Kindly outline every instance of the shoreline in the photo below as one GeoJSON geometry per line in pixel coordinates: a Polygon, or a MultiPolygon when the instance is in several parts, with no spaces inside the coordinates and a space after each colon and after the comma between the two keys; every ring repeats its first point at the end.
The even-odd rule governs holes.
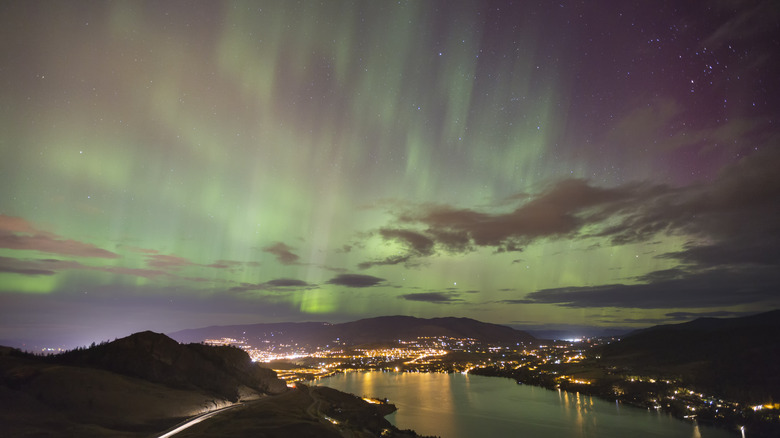
{"type": "Polygon", "coordinates": [[[664,404],[662,395],[655,398],[658,403],[650,404],[651,395],[647,393],[624,393],[619,395],[604,391],[604,384],[566,384],[546,382],[541,379],[524,378],[517,373],[513,373],[509,370],[493,369],[489,367],[473,369],[468,373],[488,377],[498,377],[513,380],[518,384],[533,386],[552,391],[560,390],[573,394],[579,393],[597,398],[603,401],[620,403],[641,409],[663,411],[677,420],[712,427],[739,434],[744,438],[758,438],[779,436],[780,431],[777,423],[770,423],[743,417],[741,423],[735,415],[721,419],[715,418],[700,418],[698,414],[687,416],[680,406],[686,403],[686,393],[677,399],[675,404],[664,404]]]}
{"type": "MultiPolygon", "coordinates": [[[[392,385],[392,378],[388,378],[387,380],[374,380],[374,382],[381,382],[380,387],[379,388],[375,387],[374,392],[370,393],[361,394],[365,388],[362,388],[362,383],[355,384],[355,382],[362,382],[361,377],[359,376],[355,376],[352,381],[347,378],[346,382],[354,382],[350,385],[357,385],[354,387],[345,387],[340,385],[331,387],[339,389],[341,391],[350,392],[358,396],[381,397],[388,397],[390,403],[396,403],[401,401],[401,404],[406,405],[406,409],[412,407],[414,410],[410,417],[418,417],[420,412],[426,411],[432,409],[432,406],[428,406],[424,404],[419,406],[416,404],[397,394],[387,393],[387,386],[388,384],[392,385]],[[382,392],[382,387],[384,387],[385,392],[382,392]]],[[[428,375],[439,374],[446,374],[450,375],[459,374],[463,374],[463,377],[467,379],[469,375],[479,377],[477,378],[499,377],[503,377],[505,376],[483,375],[478,373],[448,372],[423,372],[386,370],[378,369],[380,370],[373,369],[375,370],[359,370],[348,372],[340,372],[330,376],[315,379],[310,383],[319,385],[328,386],[328,385],[318,381],[328,378],[338,378],[338,374],[344,374],[340,378],[344,379],[346,375],[352,372],[357,372],[362,374],[373,373],[378,373],[394,375],[413,374],[424,374],[428,375]]],[[[658,412],[664,414],[660,418],[666,418],[665,422],[671,422],[663,424],[669,424],[676,423],[680,425],[675,427],[682,427],[685,425],[692,427],[696,427],[700,426],[714,431],[708,433],[712,434],[717,430],[721,432],[715,432],[715,436],[722,436],[719,434],[728,434],[728,436],[739,437],[739,430],[729,430],[709,423],[698,421],[680,421],[680,418],[673,416],[670,412],[662,411],[658,412]]],[[[602,418],[599,416],[607,415],[611,418],[609,406],[614,399],[609,399],[592,394],[587,394],[580,391],[579,395],[595,399],[600,401],[595,411],[593,411],[594,418],[602,418]]],[[[560,395],[561,391],[570,395],[555,402],[556,403],[560,402],[562,406],[567,406],[571,409],[580,409],[569,403],[569,400],[573,400],[577,399],[579,404],[579,397],[575,397],[576,391],[568,391],[561,388],[548,388],[538,385],[529,384],[528,386],[547,390],[555,389],[557,391],[552,391],[548,393],[547,391],[541,391],[551,395],[556,392],[560,395]]],[[[629,403],[625,403],[618,401],[619,403],[634,412],[627,415],[644,417],[643,412],[647,412],[648,410],[634,404],[629,403]],[[632,408],[638,408],[635,410],[632,408]]],[[[605,431],[609,431],[615,427],[615,423],[603,423],[599,422],[599,424],[607,425],[605,431]]],[[[581,408],[588,405],[593,406],[593,402],[583,399],[584,405],[579,407],[581,408]]],[[[504,420],[503,416],[501,421],[506,421],[510,422],[514,420],[512,417],[506,417],[504,420]]],[[[422,428],[417,424],[407,424],[408,427],[417,428],[422,428]]],[[[503,412],[503,408],[498,408],[495,415],[503,415],[498,412],[503,412]]],[[[405,408],[401,406],[398,412],[403,413],[405,408]]],[[[753,438],[759,435],[751,434],[746,436],[753,438]]],[[[540,400],[548,399],[546,398],[550,396],[544,395],[540,400]]],[[[536,396],[532,396],[528,400],[535,399],[536,396]]],[[[647,418],[657,418],[654,415],[647,418]]],[[[674,436],[688,436],[678,434],[674,436]]],[[[453,414],[459,414],[455,411],[452,411],[453,414]]],[[[621,436],[619,435],[606,435],[609,436],[621,436]]],[[[403,427],[403,425],[395,425],[399,427],[403,427]]],[[[416,380],[412,380],[409,382],[416,382],[416,380]]],[[[403,387],[403,385],[398,385],[398,387],[403,387]]],[[[489,412],[493,412],[491,407],[489,412]]],[[[490,379],[494,381],[499,379],[490,379]]],[[[533,420],[532,422],[528,424],[534,424],[533,420]]],[[[545,423],[536,423],[540,425],[545,423]]],[[[549,412],[556,411],[554,409],[549,412]]],[[[508,389],[511,393],[511,388],[508,389]]]]}

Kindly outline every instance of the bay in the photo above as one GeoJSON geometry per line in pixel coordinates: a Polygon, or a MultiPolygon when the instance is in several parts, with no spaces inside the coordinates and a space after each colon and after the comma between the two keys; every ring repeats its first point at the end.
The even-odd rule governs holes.
{"type": "Polygon", "coordinates": [[[676,419],[666,413],[634,407],[576,393],[557,391],[526,385],[518,385],[511,379],[459,374],[370,372],[350,372],[318,380],[315,384],[334,388],[360,396],[387,398],[399,409],[386,418],[401,429],[413,429],[420,435],[435,435],[444,438],[490,437],[653,438],[728,438],[741,437],[739,433],[676,419]]]}

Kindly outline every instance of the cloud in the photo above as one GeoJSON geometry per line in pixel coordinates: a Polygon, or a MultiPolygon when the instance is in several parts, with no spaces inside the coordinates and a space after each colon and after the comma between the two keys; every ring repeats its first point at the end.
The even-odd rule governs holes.
{"type": "Polygon", "coordinates": [[[675,324],[690,321],[699,318],[731,318],[751,315],[756,313],[754,312],[715,311],[710,312],[671,312],[665,314],[665,318],[624,318],[618,321],[610,320],[601,321],[607,323],[614,323],[616,322],[632,324],[651,324],[656,325],[675,324]]]}
{"type": "Polygon", "coordinates": [[[392,203],[395,228],[381,228],[379,234],[385,241],[401,242],[408,252],[380,261],[365,262],[366,266],[404,263],[413,257],[426,257],[436,254],[439,249],[454,252],[469,252],[475,247],[491,247],[497,252],[520,251],[527,245],[539,239],[565,239],[606,238],[614,245],[652,241],[660,235],[689,236],[692,242],[684,251],[666,255],[684,262],[706,264],[753,263],[780,264],[780,198],[780,178],[776,178],[776,170],[780,163],[780,152],[768,148],[755,153],[724,169],[715,180],[682,187],[642,183],[632,183],[614,187],[596,187],[584,180],[572,179],[561,181],[538,193],[517,199],[522,203],[507,213],[430,204],[401,206],[392,203]]]}
{"type": "MultiPolygon", "coordinates": [[[[632,243],[646,241],[659,233],[716,239],[718,244],[729,243],[736,248],[746,243],[759,244],[767,237],[776,238],[777,226],[775,221],[780,215],[780,207],[774,202],[780,194],[780,183],[773,181],[769,174],[765,174],[755,180],[744,178],[732,180],[724,179],[715,184],[708,186],[699,185],[662,196],[646,198],[630,212],[621,217],[619,223],[613,226],[605,227],[595,236],[607,236],[616,244],[632,243]]],[[[762,168],[754,171],[761,172],[762,168]]]]}
{"type": "Polygon", "coordinates": [[[352,274],[341,274],[325,282],[328,284],[350,287],[355,288],[370,287],[375,286],[385,281],[385,279],[368,275],[352,274]]]}
{"type": "Polygon", "coordinates": [[[420,265],[421,262],[414,260],[419,257],[434,255],[434,249],[435,241],[422,233],[410,230],[402,229],[381,228],[378,233],[381,238],[386,241],[392,241],[401,244],[404,248],[403,253],[390,256],[377,260],[362,262],[357,265],[359,269],[366,269],[375,266],[382,266],[402,264],[408,268],[420,265]]]}
{"type": "Polygon", "coordinates": [[[741,267],[733,269],[716,269],[699,272],[689,272],[682,275],[670,276],[666,274],[644,276],[651,282],[640,284],[616,284],[580,287],[567,287],[546,289],[529,293],[525,298],[500,301],[509,304],[555,304],[566,307],[579,308],[604,307],[652,309],[675,308],[696,308],[721,307],[746,304],[763,303],[773,307],[780,306],[780,296],[776,293],[780,288],[780,277],[775,267],[741,267]]]}
{"type": "Polygon", "coordinates": [[[231,269],[239,267],[245,264],[239,261],[225,260],[218,260],[213,263],[203,266],[218,269],[231,269]]]}
{"type": "Polygon", "coordinates": [[[745,312],[723,311],[713,311],[711,312],[673,312],[667,313],[664,315],[676,321],[685,321],[700,318],[729,318],[745,316],[753,314],[755,312],[745,312]]]}
{"type": "Polygon", "coordinates": [[[406,212],[398,218],[402,221],[409,223],[422,223],[439,234],[458,235],[469,238],[474,245],[495,247],[499,249],[514,249],[536,238],[554,236],[571,236],[584,225],[598,219],[603,215],[587,214],[589,209],[595,208],[606,209],[619,202],[636,196],[637,187],[610,188],[601,188],[590,186],[583,180],[571,179],[560,182],[508,213],[494,214],[444,206],[429,207],[417,212],[406,212]]]}
{"type": "Polygon", "coordinates": [[[448,292],[426,292],[424,293],[417,293],[400,295],[399,298],[409,301],[426,302],[440,304],[447,304],[465,301],[462,299],[456,298],[457,294],[448,292]]]}
{"type": "Polygon", "coordinates": [[[282,278],[282,279],[269,280],[266,284],[271,286],[280,287],[305,287],[310,285],[304,281],[295,279],[282,278]]]}
{"type": "Polygon", "coordinates": [[[276,256],[279,263],[286,265],[290,265],[297,264],[300,257],[292,252],[293,248],[281,242],[277,242],[273,244],[262,249],[265,252],[272,254],[276,256]]]}
{"type": "Polygon", "coordinates": [[[157,254],[160,252],[159,251],[151,249],[144,248],[132,246],[131,245],[119,244],[118,247],[126,249],[133,252],[145,254],[157,254]]]}
{"type": "Polygon", "coordinates": [[[404,245],[409,250],[415,254],[420,255],[431,255],[433,252],[434,244],[434,240],[421,233],[413,231],[400,229],[390,229],[387,228],[379,230],[379,234],[387,241],[394,240],[404,245]]]}
{"type": "Polygon", "coordinates": [[[160,276],[165,276],[170,274],[160,270],[150,269],[124,268],[126,267],[88,267],[87,269],[100,271],[112,273],[117,274],[130,275],[147,278],[154,278],[160,276]]]}
{"type": "Polygon", "coordinates": [[[278,291],[308,289],[318,288],[317,286],[298,279],[280,278],[257,284],[249,283],[243,283],[239,286],[230,288],[230,291],[246,291],[255,290],[278,291]]]}
{"type": "Polygon", "coordinates": [[[185,266],[191,266],[196,264],[183,257],[171,255],[153,254],[148,256],[147,257],[147,265],[151,267],[162,269],[171,269],[175,270],[185,266]]]}
{"type": "Polygon", "coordinates": [[[750,42],[751,43],[766,44],[766,34],[774,29],[780,17],[780,11],[773,2],[758,2],[755,6],[748,8],[734,9],[734,4],[726,3],[720,6],[728,11],[728,19],[702,42],[703,47],[715,48],[738,41],[742,43],[750,42]]]}
{"type": "Polygon", "coordinates": [[[22,218],[5,215],[0,214],[0,231],[10,232],[17,233],[22,233],[33,234],[39,231],[28,222],[22,218]]]}
{"type": "Polygon", "coordinates": [[[524,246],[540,238],[573,238],[582,237],[581,230],[588,225],[604,223],[629,212],[649,196],[659,192],[668,192],[666,187],[635,184],[610,188],[595,187],[580,178],[561,181],[536,195],[526,195],[517,198],[522,203],[510,212],[493,212],[431,204],[404,206],[392,205],[397,211],[390,212],[395,218],[395,223],[406,228],[381,228],[378,233],[385,241],[401,242],[408,252],[384,260],[365,262],[361,267],[385,264],[407,263],[412,257],[424,257],[434,255],[439,250],[455,253],[471,252],[476,247],[491,247],[497,252],[521,252],[524,246]]]}
{"type": "Polygon", "coordinates": [[[405,255],[400,255],[390,256],[384,259],[364,262],[359,263],[357,266],[358,268],[363,270],[375,266],[382,266],[391,265],[404,264],[408,267],[413,266],[410,262],[412,256],[407,254],[405,255]]]}
{"type": "Polygon", "coordinates": [[[75,261],[60,260],[52,259],[40,259],[30,260],[5,257],[0,257],[0,272],[14,273],[16,274],[33,276],[42,275],[53,275],[60,271],[67,270],[87,270],[142,277],[147,278],[152,278],[163,275],[167,275],[164,271],[156,270],[128,268],[109,266],[105,267],[101,266],[93,266],[85,265],[75,261]]]}
{"type": "Polygon", "coordinates": [[[0,257],[0,272],[11,273],[30,276],[47,275],[53,275],[57,272],[50,268],[47,264],[40,261],[28,261],[5,257],[0,257]]]}
{"type": "Polygon", "coordinates": [[[63,238],[55,234],[40,230],[22,218],[4,215],[0,215],[0,248],[20,250],[30,250],[54,254],[82,257],[101,258],[119,258],[117,254],[97,247],[91,244],[63,238]]]}

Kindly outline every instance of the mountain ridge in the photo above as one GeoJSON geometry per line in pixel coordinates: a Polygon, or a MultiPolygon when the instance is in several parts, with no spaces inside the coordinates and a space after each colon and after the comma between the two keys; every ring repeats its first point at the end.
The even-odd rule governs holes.
{"type": "Polygon", "coordinates": [[[694,385],[707,391],[742,400],[780,399],[780,375],[776,372],[780,357],[780,309],[753,315],[736,318],[702,318],[684,323],[654,326],[632,332],[617,342],[604,346],[601,351],[601,360],[619,366],[626,366],[641,371],[665,370],[667,374],[680,376],[694,385]]]}
{"type": "Polygon", "coordinates": [[[526,332],[507,326],[483,322],[469,318],[449,317],[432,318],[428,319],[402,315],[389,315],[341,323],[311,322],[293,323],[289,322],[218,326],[189,329],[168,333],[170,337],[181,342],[199,342],[209,338],[244,338],[254,340],[273,340],[279,342],[293,342],[314,345],[324,345],[335,340],[348,344],[357,345],[415,339],[419,336],[443,336],[471,338],[484,342],[505,343],[536,343],[537,339],[526,332]]]}

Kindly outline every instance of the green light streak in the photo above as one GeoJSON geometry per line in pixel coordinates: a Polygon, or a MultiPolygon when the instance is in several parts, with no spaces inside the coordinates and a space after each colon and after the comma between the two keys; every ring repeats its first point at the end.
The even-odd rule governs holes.
{"type": "MultiPolygon", "coordinates": [[[[361,272],[358,264],[406,254],[408,248],[397,242],[385,242],[376,232],[381,228],[415,228],[391,213],[413,205],[442,204],[484,212],[510,211],[520,204],[501,204],[507,197],[521,193],[533,194],[561,178],[591,178],[604,168],[584,159],[578,132],[563,132],[578,115],[569,110],[574,73],[551,67],[571,49],[554,47],[543,24],[521,19],[508,44],[485,51],[486,38],[499,36],[486,29],[481,2],[462,3],[459,11],[437,11],[434,2],[387,3],[307,2],[295,8],[283,2],[245,1],[212,6],[221,13],[206,18],[185,14],[197,32],[138,3],[110,4],[100,31],[69,39],[63,25],[41,43],[30,40],[39,57],[29,70],[42,77],[22,94],[8,89],[8,107],[0,112],[3,160],[0,167],[2,214],[21,217],[45,233],[116,252],[120,258],[65,257],[43,251],[2,250],[3,257],[31,260],[54,259],[80,263],[84,268],[63,270],[49,276],[0,273],[2,292],[69,294],[87,286],[109,292],[113,286],[193,296],[232,296],[230,288],[282,278],[300,279],[319,288],[274,295],[261,288],[249,294],[290,305],[304,314],[354,313],[471,314],[477,306],[492,321],[513,321],[527,318],[522,307],[499,304],[547,288],[638,282],[642,274],[676,267],[676,260],[654,256],[680,250],[692,236],[656,236],[659,243],[615,246],[608,239],[556,236],[534,240],[517,253],[497,253],[493,247],[456,255],[438,247],[434,256],[412,258],[410,265],[377,265],[361,272]],[[343,289],[325,283],[339,272],[358,272],[387,279],[387,284],[366,289],[343,289]],[[402,300],[400,294],[449,291],[461,301],[445,305],[402,300]],[[285,264],[264,249],[276,242],[287,244],[299,259],[285,264]],[[190,265],[155,268],[151,255],[184,257],[190,265]],[[234,262],[229,268],[208,266],[218,261],[234,262]],[[157,276],[129,270],[165,270],[157,276]]],[[[533,318],[584,321],[597,312],[533,304],[533,318]]],[[[660,101],[660,114],[642,133],[653,136],[682,110],[673,103],[660,101]]],[[[653,110],[644,110],[619,127],[633,134],[653,110]]],[[[77,14],[60,11],[62,23],[76,22],[77,14]]],[[[604,176],[598,184],[617,185],[625,181],[604,176]]],[[[651,165],[635,177],[653,179],[651,165]]],[[[581,235],[596,234],[596,226],[581,230],[581,235]]]]}

